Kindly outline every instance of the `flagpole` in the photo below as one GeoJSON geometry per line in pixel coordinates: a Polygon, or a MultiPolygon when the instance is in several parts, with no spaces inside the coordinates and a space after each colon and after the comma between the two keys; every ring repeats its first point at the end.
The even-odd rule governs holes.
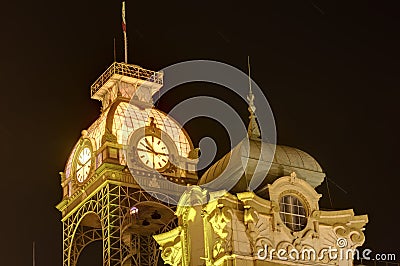
{"type": "Polygon", "coordinates": [[[35,243],[33,240],[32,251],[32,265],[35,266],[36,265],[36,261],[35,254],[36,253],[35,250],[35,243]]]}
{"type": "Polygon", "coordinates": [[[116,47],[115,36],[114,39],[114,44],[113,42],[114,48],[113,46],[114,50],[113,52],[114,52],[113,56],[114,54],[114,62],[116,62],[116,47]]]}
{"type": "Polygon", "coordinates": [[[125,11],[125,1],[123,1],[122,4],[122,26],[124,37],[124,41],[125,63],[129,62],[128,61],[128,57],[127,42],[127,40],[126,26],[125,11]]]}

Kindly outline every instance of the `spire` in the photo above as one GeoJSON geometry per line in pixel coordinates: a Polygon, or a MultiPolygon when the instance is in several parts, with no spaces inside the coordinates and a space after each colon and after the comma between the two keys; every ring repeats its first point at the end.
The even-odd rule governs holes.
{"type": "Polygon", "coordinates": [[[248,135],[250,139],[258,139],[262,136],[261,135],[258,123],[257,124],[256,116],[255,112],[256,108],[254,104],[254,95],[252,91],[251,83],[250,70],[250,60],[248,55],[248,68],[249,76],[248,74],[249,80],[249,93],[247,96],[247,100],[249,101],[249,105],[248,109],[250,113],[250,117],[249,115],[250,121],[248,127],[248,135]]]}

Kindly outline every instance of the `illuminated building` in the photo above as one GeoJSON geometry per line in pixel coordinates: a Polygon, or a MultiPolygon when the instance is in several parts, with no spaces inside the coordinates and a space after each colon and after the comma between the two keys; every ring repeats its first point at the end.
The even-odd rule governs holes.
{"type": "Polygon", "coordinates": [[[162,73],[150,71],[137,66],[123,63],[113,63],[91,87],[92,98],[102,101],[102,114],[87,130],[83,130],[82,135],[73,149],[67,162],[65,170],[61,175],[61,183],[63,190],[63,199],[56,207],[62,212],[63,232],[63,265],[75,265],[82,250],[93,241],[103,240],[103,257],[104,265],[156,265],[159,255],[159,250],[152,236],[155,233],[175,227],[174,211],[177,201],[165,195],[167,203],[151,196],[140,188],[128,168],[129,163],[133,164],[135,178],[141,180],[151,186],[163,186],[162,179],[154,173],[154,169],[162,173],[162,177],[184,185],[197,183],[197,176],[194,170],[197,160],[191,156],[195,150],[186,132],[170,117],[159,110],[152,108],[151,95],[163,85],[162,73]],[[136,150],[132,158],[123,153],[123,147],[128,145],[128,141],[135,142],[136,150]],[[178,169],[176,165],[185,164],[189,170],[178,169]],[[153,156],[155,151],[163,154],[159,156],[153,156]],[[143,136],[140,129],[146,129],[143,136]],[[174,164],[169,161],[173,156],[174,164]],[[147,149],[147,145],[151,145],[151,149],[147,149]]]}
{"type": "Polygon", "coordinates": [[[82,251],[87,245],[95,241],[103,241],[103,265],[156,265],[160,254],[164,261],[171,265],[296,265],[300,264],[329,265],[352,265],[352,260],[329,259],[325,257],[316,262],[283,260],[274,256],[262,259],[262,249],[269,248],[301,251],[307,248],[312,248],[319,252],[325,248],[338,246],[346,250],[362,245],[364,241],[363,229],[367,221],[367,216],[355,216],[352,210],[334,211],[320,211],[318,203],[320,196],[314,190],[324,179],[325,175],[316,160],[306,153],[291,147],[277,146],[269,170],[264,172],[255,167],[263,156],[262,142],[259,138],[258,126],[250,108],[249,141],[242,141],[235,148],[216,163],[199,179],[196,172],[197,152],[188,135],[171,117],[153,107],[151,97],[163,86],[163,74],[125,63],[113,63],[91,87],[91,98],[102,101],[102,114],[82,135],[73,149],[61,177],[64,199],[56,206],[62,212],[63,232],[63,266],[75,266],[82,251]],[[222,185],[206,189],[198,187],[218,178],[221,173],[234,173],[239,172],[243,173],[236,185],[227,192],[222,185]],[[262,175],[265,181],[253,192],[247,192],[249,177],[262,175]],[[187,187],[183,195],[171,186],[171,182],[187,187]],[[246,165],[236,159],[246,157],[246,165]],[[244,156],[243,149],[250,151],[244,156]],[[153,187],[157,192],[149,191],[153,187]]]}

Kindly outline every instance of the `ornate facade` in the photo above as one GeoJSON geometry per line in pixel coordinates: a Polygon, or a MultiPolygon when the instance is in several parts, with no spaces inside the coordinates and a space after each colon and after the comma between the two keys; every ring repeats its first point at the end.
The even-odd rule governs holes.
{"type": "MultiPolygon", "coordinates": [[[[241,192],[234,195],[226,191],[208,192],[198,187],[193,187],[186,192],[184,200],[202,199],[198,196],[208,194],[211,198],[216,195],[224,195],[205,204],[200,204],[194,207],[182,205],[178,207],[176,214],[179,220],[178,227],[168,232],[154,236],[162,250],[162,257],[167,264],[176,266],[195,265],[323,265],[353,265],[352,255],[357,247],[362,245],[364,241],[363,229],[367,221],[366,215],[355,216],[352,210],[332,211],[325,211],[319,210],[318,201],[321,195],[317,194],[312,186],[305,181],[296,177],[294,172],[289,176],[283,176],[268,186],[269,199],[264,199],[258,196],[253,192],[241,192]],[[290,212],[282,200],[286,196],[297,198],[304,208],[304,221],[290,219],[290,212]],[[196,232],[195,238],[192,232],[196,232]]],[[[292,214],[302,213],[292,209],[292,214]]]]}
{"type": "Polygon", "coordinates": [[[250,122],[248,128],[248,136],[227,154],[208,169],[200,179],[197,186],[189,187],[180,199],[177,209],[178,227],[170,231],[154,236],[162,251],[161,256],[167,264],[175,266],[224,265],[246,266],[257,265],[353,265],[353,257],[357,252],[356,248],[364,243],[363,231],[368,219],[366,215],[355,216],[353,210],[325,211],[319,209],[319,195],[314,189],[324,181],[325,174],[316,160],[305,152],[291,147],[275,145],[261,140],[253,102],[251,87],[248,98],[249,102],[250,122]],[[223,189],[234,179],[236,184],[227,191],[223,189]],[[249,190],[255,182],[259,183],[254,191],[249,190]]]}

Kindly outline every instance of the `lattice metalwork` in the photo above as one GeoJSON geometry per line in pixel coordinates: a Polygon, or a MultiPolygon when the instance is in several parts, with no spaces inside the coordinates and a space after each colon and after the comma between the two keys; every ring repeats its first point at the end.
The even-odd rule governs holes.
{"type": "Polygon", "coordinates": [[[63,218],[63,266],[75,266],[83,249],[92,242],[102,240],[103,242],[103,265],[107,266],[122,265],[126,266],[131,265],[152,266],[157,265],[159,254],[159,249],[152,235],[170,230],[176,226],[176,221],[172,215],[168,216],[168,222],[160,220],[157,230],[151,233],[151,227],[147,231],[139,228],[145,220],[134,220],[139,218],[130,214],[130,209],[135,206],[154,206],[151,208],[170,213],[174,213],[176,202],[164,195],[159,195],[155,198],[150,195],[159,194],[155,192],[151,193],[145,192],[139,189],[112,183],[107,181],[92,195],[82,200],[81,204],[63,218]],[[168,199],[167,203],[159,201],[158,198],[168,199]]]}
{"type": "Polygon", "coordinates": [[[79,257],[84,248],[91,243],[97,241],[101,241],[103,238],[102,231],[101,229],[93,228],[83,226],[79,225],[77,232],[75,234],[75,239],[72,246],[71,254],[73,255],[71,259],[72,263],[72,265],[76,265],[79,257]]]}
{"type": "Polygon", "coordinates": [[[163,75],[161,72],[157,72],[145,69],[135,65],[114,62],[91,86],[91,97],[111,78],[114,74],[121,75],[138,79],[142,80],[156,83],[162,85],[163,83],[163,75]]]}

